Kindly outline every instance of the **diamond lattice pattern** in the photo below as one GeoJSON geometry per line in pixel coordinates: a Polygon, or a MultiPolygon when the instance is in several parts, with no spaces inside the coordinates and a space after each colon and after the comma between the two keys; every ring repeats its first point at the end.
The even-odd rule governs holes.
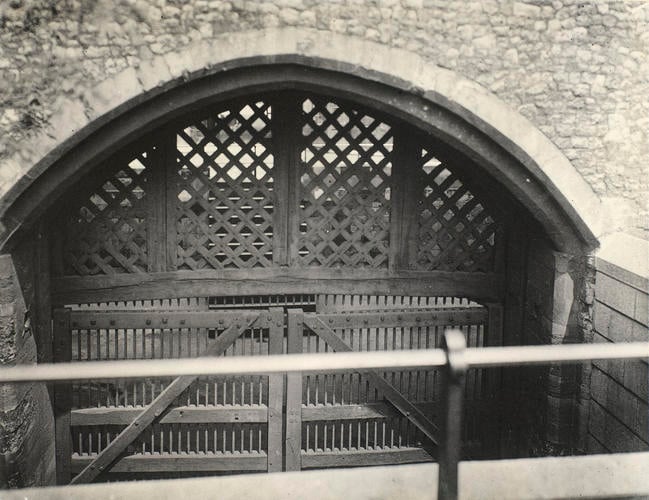
{"type": "Polygon", "coordinates": [[[493,270],[494,262],[494,246],[498,225],[483,205],[455,174],[429,151],[422,148],[418,171],[420,176],[417,186],[423,186],[418,202],[418,226],[416,255],[411,258],[411,267],[420,270],[468,271],[488,272],[493,270]]]}
{"type": "Polygon", "coordinates": [[[305,143],[301,151],[300,182],[301,188],[297,263],[306,266],[383,268],[388,266],[390,207],[393,136],[390,126],[372,116],[328,100],[313,98],[304,99],[302,133],[305,143]]]}
{"type": "Polygon", "coordinates": [[[147,175],[151,167],[151,151],[145,151],[118,165],[113,174],[109,176],[87,196],[83,196],[83,202],[74,205],[63,228],[63,268],[66,275],[89,275],[143,272],[147,272],[147,236],[145,192],[147,175]]]}
{"type": "Polygon", "coordinates": [[[271,153],[270,106],[259,101],[221,111],[176,133],[177,174],[175,178],[177,251],[177,269],[215,269],[268,267],[272,265],[272,243],[273,237],[272,216],[275,203],[274,196],[273,157],[271,153]]]}

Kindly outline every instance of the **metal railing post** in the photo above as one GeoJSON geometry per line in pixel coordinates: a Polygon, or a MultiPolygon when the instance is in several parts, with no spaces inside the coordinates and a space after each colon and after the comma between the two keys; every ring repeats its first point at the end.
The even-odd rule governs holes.
{"type": "Polygon", "coordinates": [[[444,405],[441,426],[442,430],[439,451],[438,486],[438,500],[456,500],[458,496],[458,466],[461,454],[462,420],[463,414],[464,382],[467,366],[464,356],[466,345],[464,333],[458,330],[447,330],[443,335],[442,348],[446,351],[447,362],[442,371],[442,392],[444,405]]]}

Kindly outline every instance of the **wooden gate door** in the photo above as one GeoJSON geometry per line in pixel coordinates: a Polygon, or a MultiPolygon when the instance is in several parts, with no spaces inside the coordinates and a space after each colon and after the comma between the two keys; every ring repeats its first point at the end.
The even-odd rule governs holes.
{"type": "MultiPolygon", "coordinates": [[[[289,374],[287,378],[286,470],[406,463],[427,461],[435,459],[439,432],[437,425],[441,390],[438,369],[421,369],[406,371],[322,374],[289,374]]],[[[306,313],[301,310],[288,310],[288,352],[342,352],[433,348],[439,347],[444,329],[461,328],[466,334],[469,345],[483,344],[487,333],[488,309],[479,307],[427,311],[306,313]]],[[[474,411],[468,423],[481,422],[480,434],[494,429],[493,398],[498,382],[496,373],[474,371],[467,376],[466,399],[482,406],[479,412],[474,411]]],[[[497,329],[493,328],[492,343],[498,344],[497,329]]],[[[499,320],[494,313],[492,320],[499,320]]]]}
{"type": "MultiPolygon", "coordinates": [[[[282,406],[285,378],[281,375],[222,378],[184,376],[170,380],[103,381],[56,387],[57,473],[59,484],[91,482],[101,475],[105,478],[129,478],[178,477],[230,471],[278,471],[282,469],[282,406]]],[[[267,310],[208,311],[92,311],[57,309],[54,314],[55,340],[58,360],[93,361],[112,359],[151,359],[214,356],[282,354],[284,341],[284,312],[280,307],[267,310]]]]}

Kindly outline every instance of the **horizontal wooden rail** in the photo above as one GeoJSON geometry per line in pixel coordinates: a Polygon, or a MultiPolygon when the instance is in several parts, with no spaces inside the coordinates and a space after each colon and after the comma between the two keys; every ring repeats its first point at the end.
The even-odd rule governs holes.
{"type": "MultiPolygon", "coordinates": [[[[334,353],[274,355],[261,357],[194,358],[182,359],[79,362],[6,367],[0,369],[0,383],[29,382],[44,382],[161,377],[172,377],[186,375],[229,375],[335,371],[382,369],[410,369],[418,367],[440,367],[447,364],[446,353],[440,349],[425,350],[334,353]]],[[[588,344],[471,348],[466,349],[463,353],[463,361],[469,367],[489,367],[559,363],[571,363],[590,360],[636,359],[649,358],[649,343],[645,342],[611,344],[588,344]]]]}
{"type": "MultiPolygon", "coordinates": [[[[181,406],[172,408],[160,418],[159,424],[189,424],[212,423],[264,423],[268,421],[268,408],[264,405],[245,406],[241,405],[219,405],[217,406],[181,406]]],[[[101,407],[77,409],[71,410],[71,426],[119,425],[124,426],[130,424],[146,407],[101,407]]]]}
{"type": "Polygon", "coordinates": [[[158,329],[209,328],[224,329],[234,324],[242,323],[255,318],[255,322],[252,326],[256,328],[267,328],[271,323],[270,314],[260,311],[124,311],[100,311],[76,310],[70,312],[70,325],[72,330],[123,329],[158,329]]]}
{"type": "MultiPolygon", "coordinates": [[[[109,472],[114,473],[153,472],[190,472],[194,473],[198,471],[210,472],[233,471],[265,471],[267,466],[267,455],[263,452],[249,452],[247,453],[197,453],[193,454],[183,453],[137,454],[123,457],[112,466],[109,472]]],[[[73,473],[80,472],[91,463],[98,455],[72,455],[71,469],[73,473]]]]}

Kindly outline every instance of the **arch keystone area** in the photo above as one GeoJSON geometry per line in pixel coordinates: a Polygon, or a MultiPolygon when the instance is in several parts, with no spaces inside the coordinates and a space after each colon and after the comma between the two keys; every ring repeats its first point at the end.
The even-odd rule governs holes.
{"type": "MultiPolygon", "coordinates": [[[[51,169],[59,170],[62,185],[66,177],[65,156],[79,151],[85,140],[136,108],[186,83],[260,65],[287,64],[339,73],[384,85],[426,100],[446,110],[484,134],[520,163],[543,188],[548,199],[560,208],[568,225],[591,250],[607,225],[599,198],[560,150],[529,121],[482,86],[447,69],[438,67],[412,52],[345,35],[302,28],[275,29],[225,34],[189,45],[178,51],[152,57],[86,90],[80,100],[60,100],[48,128],[38,135],[21,144],[15,156],[5,160],[0,167],[0,243],[4,245],[38,215],[38,199],[44,200],[59,193],[63,186],[45,186],[36,182],[51,169]]],[[[555,229],[550,228],[549,235],[559,240],[555,229]]],[[[528,202],[541,204],[548,202],[529,198],[528,202]]]]}

